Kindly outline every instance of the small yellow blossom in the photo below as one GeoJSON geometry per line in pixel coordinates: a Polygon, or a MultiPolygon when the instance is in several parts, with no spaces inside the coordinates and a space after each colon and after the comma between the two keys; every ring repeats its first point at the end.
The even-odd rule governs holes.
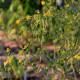
{"type": "Polygon", "coordinates": [[[58,49],[60,49],[62,47],[58,45],[58,49]]]}
{"type": "Polygon", "coordinates": [[[45,1],[41,1],[41,4],[44,5],[45,5],[45,1]]]}
{"type": "Polygon", "coordinates": [[[60,37],[62,40],[63,36],[63,35],[61,35],[60,37]]]}
{"type": "Polygon", "coordinates": [[[74,19],[76,19],[76,16],[74,16],[74,19]]]}
{"type": "Polygon", "coordinates": [[[53,6],[50,6],[51,9],[53,9],[53,6]]]}
{"type": "Polygon", "coordinates": [[[23,60],[20,58],[19,61],[19,63],[23,60]]]}
{"type": "Polygon", "coordinates": [[[69,7],[69,4],[65,5],[68,7],[69,7]]]}
{"type": "Polygon", "coordinates": [[[69,25],[72,23],[69,23],[71,22],[67,23],[69,25]]]}
{"type": "Polygon", "coordinates": [[[16,24],[19,24],[20,22],[20,20],[16,20],[16,24]]]}
{"type": "Polygon", "coordinates": [[[66,15],[65,18],[68,18],[66,15]]]}
{"type": "Polygon", "coordinates": [[[53,28],[50,28],[50,31],[53,31],[53,28]]]}
{"type": "Polygon", "coordinates": [[[15,33],[15,29],[12,29],[11,32],[11,34],[14,34],[15,33]]]}
{"type": "Polygon", "coordinates": [[[2,19],[0,19],[0,24],[2,21],[2,19]]]}
{"type": "Polygon", "coordinates": [[[48,16],[53,17],[53,15],[51,14],[48,16]]]}
{"type": "Polygon", "coordinates": [[[75,0],[72,0],[72,4],[74,1],[75,0]]]}
{"type": "Polygon", "coordinates": [[[67,32],[71,31],[69,30],[71,29],[67,29],[67,32]]]}
{"type": "Polygon", "coordinates": [[[7,52],[11,51],[9,50],[11,49],[7,48],[7,52]]]}
{"type": "Polygon", "coordinates": [[[48,12],[46,12],[46,15],[48,15],[48,12]]]}
{"type": "Polygon", "coordinates": [[[54,10],[56,10],[56,7],[54,7],[54,10]]]}
{"type": "Polygon", "coordinates": [[[42,36],[42,39],[44,39],[44,36],[42,36]]]}
{"type": "Polygon", "coordinates": [[[26,49],[27,47],[27,45],[25,45],[23,49],[26,49]]]}
{"type": "Polygon", "coordinates": [[[57,16],[57,13],[54,15],[57,16]]]}
{"type": "Polygon", "coordinates": [[[34,15],[34,17],[36,20],[38,16],[36,15],[34,15]]]}
{"type": "Polygon", "coordinates": [[[77,59],[78,55],[76,55],[73,57],[77,59]]]}
{"type": "Polygon", "coordinates": [[[21,55],[23,55],[23,51],[19,51],[19,55],[23,56],[21,55]]]}
{"type": "Polygon", "coordinates": [[[43,16],[46,16],[46,13],[44,13],[43,16]]]}
{"type": "Polygon", "coordinates": [[[8,61],[11,63],[12,62],[12,58],[11,57],[8,61]]]}
{"type": "Polygon", "coordinates": [[[56,43],[57,41],[57,39],[53,40],[53,43],[56,43]]]}
{"type": "Polygon", "coordinates": [[[7,64],[7,62],[4,62],[4,66],[8,65],[7,64]]]}
{"type": "Polygon", "coordinates": [[[64,51],[62,51],[62,55],[65,55],[67,53],[64,51]]]}
{"type": "Polygon", "coordinates": [[[50,11],[51,10],[48,10],[48,14],[50,11]]]}
{"type": "Polygon", "coordinates": [[[77,59],[80,60],[80,56],[78,56],[77,59]]]}
{"type": "Polygon", "coordinates": [[[29,16],[28,16],[26,17],[28,21],[31,17],[29,16]]]}

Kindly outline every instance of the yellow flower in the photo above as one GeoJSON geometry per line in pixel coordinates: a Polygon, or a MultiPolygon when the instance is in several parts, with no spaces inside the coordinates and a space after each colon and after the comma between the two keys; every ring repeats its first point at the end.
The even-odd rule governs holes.
{"type": "Polygon", "coordinates": [[[7,62],[4,62],[4,66],[8,65],[7,64],[7,62]]]}
{"type": "Polygon", "coordinates": [[[50,6],[51,9],[53,9],[53,6],[50,6]]]}
{"type": "Polygon", "coordinates": [[[19,24],[20,22],[20,20],[16,20],[16,24],[19,24]]]}
{"type": "Polygon", "coordinates": [[[9,50],[11,49],[7,48],[7,52],[11,51],[9,50]]]}
{"type": "Polygon", "coordinates": [[[19,59],[19,64],[22,60],[23,59],[19,59]]]}
{"type": "Polygon", "coordinates": [[[66,19],[69,17],[65,16],[66,19]]]}
{"type": "Polygon", "coordinates": [[[53,15],[51,14],[48,16],[53,17],[53,15]]]}
{"type": "Polygon", "coordinates": [[[63,36],[63,35],[61,35],[60,37],[62,40],[63,36]]]}
{"type": "Polygon", "coordinates": [[[65,5],[68,7],[69,7],[69,4],[65,5]]]}
{"type": "Polygon", "coordinates": [[[11,32],[11,34],[14,34],[15,33],[15,29],[12,29],[11,32]]]}
{"type": "Polygon", "coordinates": [[[42,39],[44,39],[44,36],[42,36],[42,39]]]}
{"type": "Polygon", "coordinates": [[[78,55],[76,55],[73,57],[77,59],[78,55]]]}
{"type": "Polygon", "coordinates": [[[48,14],[50,11],[51,10],[48,10],[48,14]]]}
{"type": "Polygon", "coordinates": [[[54,10],[56,10],[56,7],[54,7],[54,10]]]}
{"type": "Polygon", "coordinates": [[[68,25],[72,24],[70,23],[69,21],[68,25]]]}
{"type": "Polygon", "coordinates": [[[74,1],[75,0],[72,0],[72,4],[74,1]]]}
{"type": "Polygon", "coordinates": [[[34,17],[36,20],[38,16],[36,15],[34,15],[34,17]]]}
{"type": "Polygon", "coordinates": [[[57,13],[54,15],[57,16],[57,13]]]}
{"type": "Polygon", "coordinates": [[[26,49],[27,47],[27,45],[25,45],[23,49],[26,49]]]}
{"type": "Polygon", "coordinates": [[[46,12],[46,15],[48,15],[48,12],[46,12]]]}
{"type": "Polygon", "coordinates": [[[58,49],[60,49],[62,47],[58,45],[58,49]]]}
{"type": "Polygon", "coordinates": [[[71,29],[67,29],[67,32],[71,31],[69,30],[71,29]]]}
{"type": "Polygon", "coordinates": [[[53,28],[50,28],[50,31],[53,31],[53,28]]]}
{"type": "Polygon", "coordinates": [[[0,19],[0,24],[2,21],[2,19],[0,19]]]}
{"type": "Polygon", "coordinates": [[[21,55],[23,55],[23,51],[19,51],[19,55],[23,56],[21,55]]]}
{"type": "Polygon", "coordinates": [[[44,5],[45,5],[45,1],[41,1],[41,4],[44,5]]]}
{"type": "Polygon", "coordinates": [[[62,51],[62,55],[65,55],[67,53],[64,51],[62,51]]]}
{"type": "Polygon", "coordinates": [[[11,63],[12,62],[12,58],[11,57],[8,61],[11,63]]]}
{"type": "Polygon", "coordinates": [[[80,56],[78,56],[77,59],[80,60],[80,56]]]}
{"type": "Polygon", "coordinates": [[[74,19],[76,19],[76,16],[74,16],[74,19]]]}
{"type": "Polygon", "coordinates": [[[28,16],[26,17],[28,21],[31,17],[29,16],[28,16]]]}
{"type": "Polygon", "coordinates": [[[56,43],[57,41],[57,39],[53,40],[53,43],[56,43]]]}
{"type": "Polygon", "coordinates": [[[46,13],[44,13],[43,16],[46,16],[46,13]]]}

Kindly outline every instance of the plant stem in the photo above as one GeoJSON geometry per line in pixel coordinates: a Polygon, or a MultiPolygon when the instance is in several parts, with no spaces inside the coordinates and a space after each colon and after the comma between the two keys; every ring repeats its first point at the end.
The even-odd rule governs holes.
{"type": "Polygon", "coordinates": [[[76,75],[74,68],[72,64],[72,60],[71,63],[71,64],[73,71],[75,79],[76,80],[77,80],[76,75]]]}

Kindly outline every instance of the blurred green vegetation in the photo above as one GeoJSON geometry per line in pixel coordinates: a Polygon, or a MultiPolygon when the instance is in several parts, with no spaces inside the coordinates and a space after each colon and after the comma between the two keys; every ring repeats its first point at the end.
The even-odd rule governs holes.
{"type": "Polygon", "coordinates": [[[10,7],[12,8],[12,9],[14,12],[17,12],[18,11],[18,7],[20,5],[22,6],[23,12],[24,14],[27,14],[28,13],[28,14],[33,14],[36,9],[40,9],[40,7],[41,5],[40,5],[40,2],[41,0],[37,0],[37,1],[35,0],[32,1],[31,0],[0,0],[0,8],[2,8],[3,10],[7,10],[7,12],[10,7]],[[12,6],[12,7],[11,7],[12,6]]]}
{"type": "Polygon", "coordinates": [[[4,9],[2,10],[7,10],[8,9],[10,5],[10,1],[8,0],[0,0],[0,8],[4,9]]]}

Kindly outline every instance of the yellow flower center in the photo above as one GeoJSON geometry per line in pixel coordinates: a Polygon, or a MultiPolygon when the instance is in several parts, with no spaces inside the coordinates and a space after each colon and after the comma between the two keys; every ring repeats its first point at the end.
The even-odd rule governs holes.
{"type": "Polygon", "coordinates": [[[72,4],[74,1],[75,0],[72,0],[72,4]]]}
{"type": "Polygon", "coordinates": [[[28,21],[31,17],[29,16],[28,16],[26,17],[28,21]]]}
{"type": "Polygon", "coordinates": [[[53,6],[50,6],[51,9],[53,9],[53,6]]]}
{"type": "Polygon", "coordinates": [[[50,31],[53,31],[53,28],[50,28],[50,31]]]}
{"type": "Polygon", "coordinates": [[[0,19],[0,24],[2,21],[2,19],[0,19]]]}
{"type": "Polygon", "coordinates": [[[27,47],[27,45],[25,45],[23,49],[26,49],[27,47]]]}
{"type": "Polygon", "coordinates": [[[67,4],[67,7],[69,7],[69,4],[67,4]]]}
{"type": "Polygon", "coordinates": [[[53,15],[51,14],[48,16],[53,17],[53,15]]]}
{"type": "Polygon", "coordinates": [[[8,65],[7,64],[7,62],[4,62],[4,66],[8,65]]]}
{"type": "Polygon", "coordinates": [[[65,16],[66,19],[69,17],[65,16]]]}
{"type": "Polygon", "coordinates": [[[16,20],[16,24],[19,24],[20,22],[20,20],[16,20]]]}
{"type": "Polygon", "coordinates": [[[61,35],[60,37],[62,40],[63,36],[63,35],[61,35]]]}
{"type": "Polygon", "coordinates": [[[41,4],[44,5],[45,5],[45,1],[41,1],[41,4]]]}
{"type": "Polygon", "coordinates": [[[57,39],[53,40],[53,43],[56,43],[57,41],[57,39]]]}
{"type": "Polygon", "coordinates": [[[11,49],[7,48],[7,52],[11,51],[9,50],[11,49]]]}
{"type": "Polygon", "coordinates": [[[62,51],[62,55],[65,55],[67,53],[64,51],[62,51]]]}
{"type": "Polygon", "coordinates": [[[23,61],[21,60],[23,59],[19,59],[19,62],[23,61]]]}
{"type": "Polygon", "coordinates": [[[10,58],[9,60],[10,64],[12,62],[12,58],[10,58]]]}
{"type": "Polygon", "coordinates": [[[44,36],[42,36],[42,39],[44,39],[44,36]]]}
{"type": "Polygon", "coordinates": [[[21,51],[20,50],[19,55],[23,55],[23,51],[21,51]]]}
{"type": "Polygon", "coordinates": [[[14,34],[15,33],[15,29],[12,29],[11,32],[11,34],[14,34]]]}
{"type": "Polygon", "coordinates": [[[54,10],[56,10],[56,7],[54,7],[54,10]]]}

